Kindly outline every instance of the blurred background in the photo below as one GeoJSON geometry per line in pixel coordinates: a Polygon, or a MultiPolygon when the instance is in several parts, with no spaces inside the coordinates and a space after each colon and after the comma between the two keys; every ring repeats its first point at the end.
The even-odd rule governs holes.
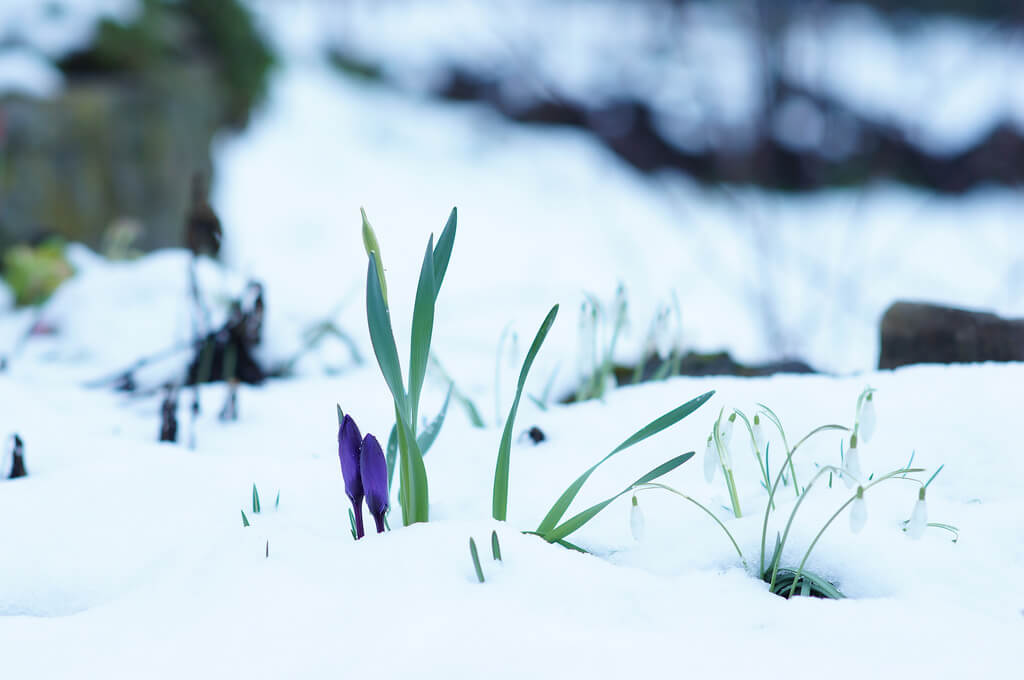
{"type": "MultiPolygon", "coordinates": [[[[490,366],[508,338],[530,333],[552,302],[564,303],[562,347],[583,364],[623,326],[612,353],[623,369],[690,352],[693,372],[776,370],[864,371],[879,365],[882,316],[901,298],[1024,316],[1024,193],[1024,4],[1007,0],[739,1],[632,0],[0,0],[0,356],[109,370],[216,328],[251,280],[260,282],[268,305],[264,372],[343,370],[368,355],[360,288],[366,275],[357,208],[364,205],[381,239],[389,274],[410,302],[421,245],[457,204],[461,224],[450,292],[441,301],[439,337],[490,366]],[[199,323],[189,294],[197,279],[215,318],[199,323]]],[[[478,369],[448,367],[479,390],[478,369]]],[[[564,369],[558,381],[568,389],[587,369],[564,369]]]]}

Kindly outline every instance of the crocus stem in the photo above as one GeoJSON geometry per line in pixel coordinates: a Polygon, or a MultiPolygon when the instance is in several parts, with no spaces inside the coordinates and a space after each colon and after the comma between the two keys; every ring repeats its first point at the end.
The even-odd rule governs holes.
{"type": "Polygon", "coordinates": [[[384,533],[385,529],[384,520],[384,515],[382,514],[378,516],[374,516],[375,521],[377,529],[377,533],[384,533]]]}
{"type": "Polygon", "coordinates": [[[364,525],[362,509],[362,498],[359,502],[353,501],[353,506],[356,528],[357,540],[364,536],[364,525]]]}

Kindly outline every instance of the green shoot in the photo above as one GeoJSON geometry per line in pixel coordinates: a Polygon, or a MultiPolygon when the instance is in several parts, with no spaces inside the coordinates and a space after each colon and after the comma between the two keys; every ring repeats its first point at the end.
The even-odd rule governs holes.
{"type": "Polygon", "coordinates": [[[502,561],[501,551],[496,531],[492,531],[491,538],[492,556],[495,561],[502,561]]]}
{"type": "Polygon", "coordinates": [[[479,583],[484,583],[485,581],[475,541],[472,537],[469,540],[469,549],[475,572],[479,583]]]}

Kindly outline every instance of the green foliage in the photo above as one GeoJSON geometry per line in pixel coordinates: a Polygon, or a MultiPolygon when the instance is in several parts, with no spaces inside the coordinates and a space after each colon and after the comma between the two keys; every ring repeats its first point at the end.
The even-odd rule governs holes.
{"type": "Polygon", "coordinates": [[[469,545],[470,553],[477,579],[479,583],[484,583],[485,579],[483,573],[475,540],[471,537],[469,540],[469,545]]]}
{"type": "MultiPolygon", "coordinates": [[[[396,414],[394,448],[389,444],[388,448],[397,452],[397,461],[392,454],[391,469],[398,468],[400,481],[399,498],[404,524],[429,521],[429,490],[422,452],[416,433],[420,397],[429,359],[436,301],[453,248],[457,222],[457,212],[454,208],[435,247],[433,236],[429,239],[420,272],[414,304],[410,345],[408,392],[406,390],[391,322],[379,241],[363,211],[362,235],[368,258],[366,301],[368,328],[378,365],[392,395],[396,414]]],[[[423,442],[432,444],[435,431],[423,442]]]]}
{"type": "Polygon", "coordinates": [[[15,295],[15,303],[19,305],[33,305],[41,303],[48,299],[60,284],[72,276],[74,272],[64,253],[64,243],[57,239],[51,239],[38,246],[18,245],[9,248],[3,255],[3,276],[15,295]]]}
{"type": "Polygon", "coordinates": [[[508,493],[510,466],[511,443],[515,419],[521,398],[531,366],[557,316],[559,306],[555,305],[551,309],[540,326],[524,361],[521,369],[514,400],[505,424],[498,451],[492,497],[492,515],[496,520],[504,521],[507,515],[508,493]]]}

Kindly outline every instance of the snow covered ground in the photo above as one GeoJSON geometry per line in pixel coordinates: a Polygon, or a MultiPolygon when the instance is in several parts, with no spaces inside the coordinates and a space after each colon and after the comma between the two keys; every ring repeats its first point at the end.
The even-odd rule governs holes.
{"type": "MultiPolygon", "coordinates": [[[[1017,665],[1016,642],[1024,630],[1020,483],[1024,464],[1007,449],[1004,424],[1014,422],[1024,377],[1021,366],[916,367],[855,378],[683,379],[617,391],[606,401],[540,412],[526,405],[518,429],[538,424],[550,438],[539,446],[519,442],[513,449],[509,523],[498,526],[487,519],[498,429],[475,430],[454,410],[428,458],[433,522],[354,543],[349,535],[343,486],[336,455],[334,401],[346,406],[367,432],[385,433],[391,409],[382,380],[370,369],[335,379],[304,379],[241,390],[241,420],[225,426],[214,419],[223,386],[205,388],[196,451],[156,443],[155,403],[48,384],[29,375],[0,376],[4,428],[17,427],[25,441],[29,478],[0,483],[0,649],[5,673],[13,677],[224,677],[326,677],[418,673],[424,677],[618,676],[624,673],[713,672],[726,677],[780,673],[795,677],[921,674],[928,677],[1010,677],[1017,665]],[[930,519],[960,526],[960,542],[933,528],[915,543],[898,530],[916,499],[916,487],[898,482],[867,495],[870,522],[860,534],[850,534],[845,516],[826,533],[807,566],[834,580],[851,598],[845,601],[781,600],[743,570],[727,539],[704,514],[672,497],[648,491],[639,497],[648,529],[639,544],[629,536],[629,498],[622,498],[572,538],[596,554],[582,556],[516,532],[534,525],[567,482],[645,421],[706,389],[718,389],[715,399],[678,426],[616,458],[595,474],[576,503],[579,508],[606,496],[660,461],[702,444],[718,407],[765,401],[777,410],[792,435],[826,422],[851,423],[854,401],[865,380],[878,388],[879,432],[863,449],[864,473],[900,467],[915,449],[915,464],[946,467],[929,489],[930,519]],[[476,584],[466,543],[471,535],[485,549],[492,526],[501,536],[504,563],[483,559],[487,583],[476,584]],[[252,482],[259,487],[264,509],[243,529],[238,509],[249,509],[252,482]]],[[[748,558],[756,562],[764,495],[742,436],[733,447],[744,519],[728,519],[724,486],[704,483],[699,458],[671,473],[665,481],[719,510],[748,558]]],[[[795,527],[786,561],[796,561],[821,522],[850,494],[841,484],[814,490],[795,527]]],[[[838,434],[803,452],[797,470],[806,479],[816,462],[838,463],[838,434]]]]}
{"type": "MultiPolygon", "coordinates": [[[[295,51],[275,80],[270,103],[244,135],[219,141],[214,202],[225,224],[226,265],[202,261],[198,276],[217,310],[253,276],[266,283],[268,309],[264,360],[292,357],[308,325],[329,318],[351,334],[367,363],[355,367],[343,345],[329,343],[301,361],[293,378],[240,389],[240,421],[217,421],[224,385],[204,386],[196,449],[157,442],[159,399],[84,389],[82,383],[187,339],[190,329],[184,251],[164,251],[130,262],[109,263],[77,246],[68,251],[78,272],[41,311],[14,311],[0,289],[0,351],[11,363],[0,375],[0,434],[17,431],[24,439],[28,478],[0,482],[0,673],[5,677],[399,677],[538,677],[709,674],[725,677],[1013,677],[1024,623],[1023,461],[1013,445],[1024,383],[1024,365],[921,367],[875,373],[877,318],[898,297],[924,298],[1023,315],[1024,261],[1015,236],[1024,197],[1012,191],[981,191],[953,200],[882,186],[796,199],[750,190],[707,191],[672,176],[645,181],[576,132],[516,129],[473,106],[443,106],[341,79],[310,54],[295,51]],[[862,467],[877,474],[913,462],[931,471],[946,466],[927,491],[930,520],[959,526],[960,540],[932,527],[916,542],[899,530],[915,503],[917,486],[897,481],[867,493],[868,525],[852,535],[845,515],[823,535],[808,564],[850,597],[840,602],[776,598],[743,565],[719,527],[697,509],[668,494],[641,492],[646,531],[640,542],[631,537],[628,495],[570,538],[594,553],[582,556],[526,535],[569,482],[648,420],[711,388],[717,396],[681,424],[614,458],[591,477],[573,508],[605,498],[660,462],[691,449],[699,455],[663,480],[712,508],[733,532],[748,562],[757,563],[765,495],[740,431],[733,438],[741,519],[731,518],[725,486],[705,483],[699,456],[718,408],[766,402],[779,413],[792,439],[823,423],[852,424],[856,396],[867,383],[877,389],[878,433],[862,447],[862,467]],[[405,355],[415,278],[429,231],[439,232],[452,205],[459,207],[459,232],[437,311],[433,348],[490,425],[475,429],[454,405],[427,460],[432,523],[394,531],[353,543],[337,456],[335,403],[353,414],[363,431],[386,437],[394,411],[369,349],[363,294],[367,266],[359,236],[358,206],[365,206],[381,240],[400,352],[405,355]],[[493,422],[507,411],[521,355],[550,305],[561,302],[561,314],[533,370],[527,392],[537,394],[554,370],[563,389],[574,386],[580,302],[589,290],[609,304],[620,281],[627,287],[631,329],[618,350],[625,361],[640,355],[652,316],[677,293],[682,313],[678,343],[758,360],[792,351],[838,376],[676,379],[613,391],[605,401],[541,410],[523,400],[513,450],[508,523],[490,522],[491,483],[500,431],[493,422]],[[518,349],[501,358],[496,392],[495,363],[499,337],[510,323],[518,349]],[[482,548],[486,584],[477,584],[466,544],[472,535],[482,548]],[[500,534],[504,562],[494,564],[487,548],[492,528],[500,534]],[[535,447],[517,436],[534,424],[549,438],[535,447]],[[26,327],[52,328],[13,351],[26,327]],[[253,483],[259,488],[264,512],[249,513],[253,483]]],[[[840,484],[815,487],[797,517],[783,562],[796,563],[819,527],[850,493],[840,484]]],[[[806,480],[818,464],[839,464],[840,435],[828,433],[800,451],[796,472],[806,480]]],[[[445,396],[442,381],[429,379],[422,412],[434,414],[445,396]]],[[[781,529],[794,501],[785,488],[768,533],[781,529]]],[[[146,376],[153,383],[182,367],[180,355],[146,376]]],[[[183,433],[190,429],[185,399],[178,414],[183,433]]]]}

